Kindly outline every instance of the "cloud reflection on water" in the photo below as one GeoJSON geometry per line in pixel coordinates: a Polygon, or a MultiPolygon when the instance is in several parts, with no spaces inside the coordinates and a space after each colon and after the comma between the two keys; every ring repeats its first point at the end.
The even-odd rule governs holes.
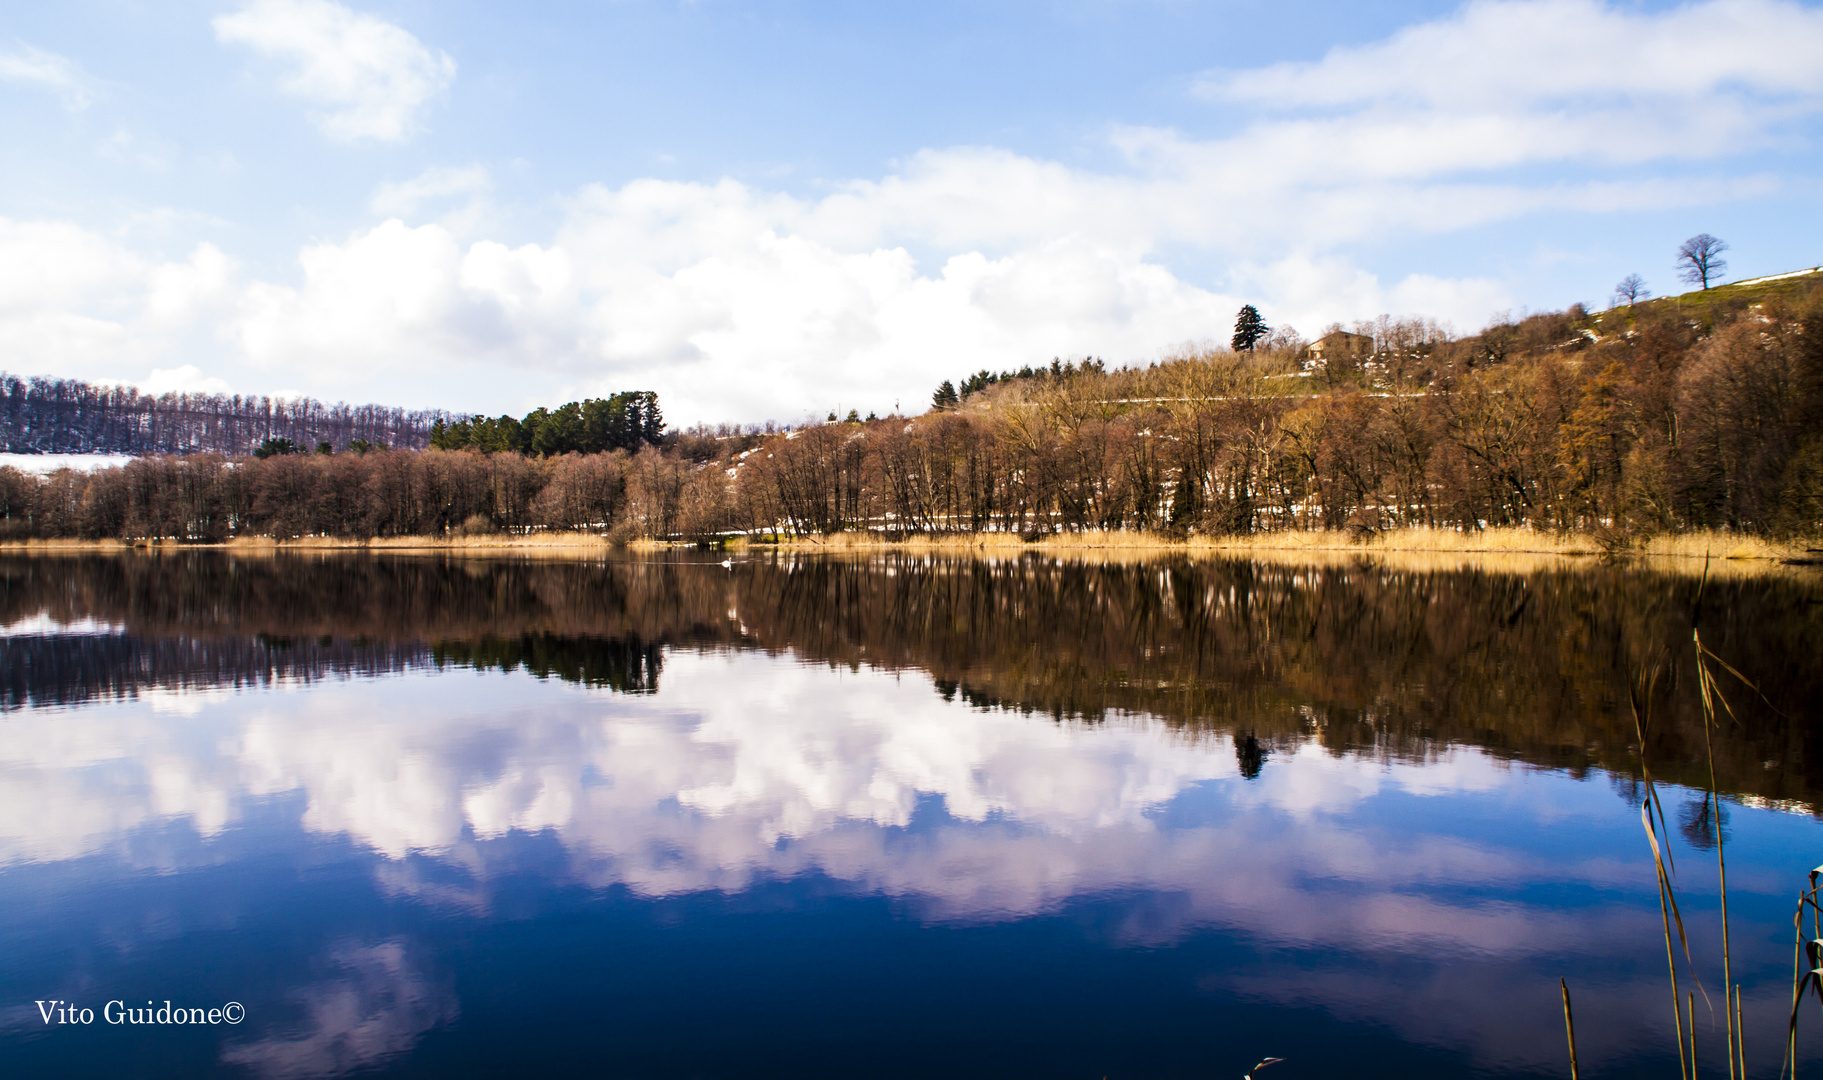
{"type": "MultiPolygon", "coordinates": [[[[28,710],[8,718],[15,737],[0,743],[0,866],[101,854],[144,860],[130,841],[137,830],[182,819],[205,838],[223,836],[260,805],[295,799],[304,831],[349,839],[375,852],[382,890],[455,910],[487,911],[490,880],[510,866],[512,837],[548,833],[561,841],[571,880],[657,898],[817,874],[897,901],[927,923],[985,923],[1055,911],[1074,899],[1117,893],[1137,898],[1109,933],[1119,945],[1160,947],[1210,925],[1239,931],[1257,948],[1378,955],[1387,971],[1370,979],[1306,964],[1211,973],[1209,986],[1267,1002],[1309,1002],[1399,1027],[1413,1040],[1468,1045],[1490,1061],[1547,1063],[1556,1052],[1512,1036],[1530,1029],[1512,1015],[1478,1035],[1472,1017],[1498,1000],[1483,993],[1454,1014],[1464,1022],[1425,1026],[1416,1009],[1456,998],[1447,961],[1460,958],[1512,974],[1542,954],[1605,955],[1658,932],[1645,907],[1527,902],[1524,888],[1639,890],[1640,872],[1601,849],[1544,851],[1487,829],[1407,828],[1362,811],[1383,798],[1438,797],[1483,804],[1535,831],[1612,823],[1616,806],[1606,791],[1562,782],[1527,784],[1531,771],[1477,749],[1449,748],[1417,763],[1327,752],[1313,742],[1275,748],[1258,780],[1242,780],[1232,737],[1188,735],[1137,716],[1095,726],[945,702],[924,676],[822,667],[762,653],[673,651],[660,693],[632,698],[514,676],[463,671],[198,695],[59,710],[28,710]],[[427,860],[459,874],[421,872],[427,860]]],[[[397,944],[337,960],[341,973],[306,993],[306,1028],[232,1050],[271,1077],[343,1070],[345,1061],[400,1052],[454,1010],[411,972],[397,944]]],[[[1612,1053],[1644,1038],[1635,1009],[1607,998],[1612,1053]]]]}
{"type": "Polygon", "coordinates": [[[227,1045],[221,1054],[224,1062],[245,1067],[264,1080],[284,1080],[341,1075],[370,1068],[410,1051],[428,1030],[456,1019],[460,1011],[452,993],[420,970],[404,941],[390,940],[367,946],[344,946],[332,951],[328,959],[332,974],[293,993],[304,1015],[294,1027],[255,1041],[227,1045]]]}
{"type": "MultiPolygon", "coordinates": [[[[1522,853],[1440,834],[1389,836],[1348,818],[1350,810],[1382,793],[1496,795],[1513,781],[1512,767],[1476,749],[1448,749],[1421,763],[1384,762],[1305,746],[1275,753],[1259,781],[1241,783],[1230,737],[1186,735],[1138,718],[1093,727],[943,702],[923,678],[871,671],[841,672],[756,654],[676,652],[664,692],[635,699],[470,672],[186,698],[181,712],[158,701],[14,716],[22,736],[0,747],[5,825],[0,825],[0,862],[43,861],[124,849],[133,829],[179,817],[210,838],[235,825],[253,801],[301,793],[306,831],[348,837],[395,861],[416,853],[451,860],[485,877],[490,844],[513,833],[555,833],[581,879],[650,896],[746,888],[759,878],[817,873],[915,901],[929,918],[975,920],[1034,914],[1080,894],[1124,889],[1181,891],[1201,917],[1225,921],[1252,907],[1292,915],[1310,877],[1367,889],[1390,879],[1423,886],[1519,884],[1543,873],[1599,886],[1631,873],[1597,859],[1541,867],[1522,853]],[[1162,812],[1212,782],[1222,782],[1199,824],[1168,824],[1162,812]],[[913,818],[934,798],[944,813],[922,825],[913,818]]],[[[1405,935],[1496,951],[1502,936],[1483,925],[1457,932],[1455,923],[1485,921],[1480,905],[1420,913],[1415,898],[1388,894],[1384,911],[1364,897],[1352,906],[1360,936],[1405,935]]]]}

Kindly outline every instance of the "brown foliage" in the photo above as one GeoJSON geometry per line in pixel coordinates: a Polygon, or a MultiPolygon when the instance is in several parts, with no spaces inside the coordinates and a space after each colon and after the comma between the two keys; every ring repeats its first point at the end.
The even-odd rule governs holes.
{"type": "Polygon", "coordinates": [[[947,410],[912,419],[815,427],[770,439],[738,463],[738,525],[806,534],[865,528],[892,534],[997,531],[1025,535],[1121,528],[1226,534],[1318,527],[1371,533],[1383,528],[1419,526],[1476,530],[1497,525],[1610,533],[1702,527],[1823,536],[1816,432],[1823,423],[1823,289],[1814,300],[1754,306],[1728,296],[1641,306],[1593,316],[1579,309],[1505,321],[1459,342],[1429,323],[1387,320],[1355,327],[1375,342],[1373,356],[1344,372],[1288,369],[1285,358],[1216,353],[1178,355],[1145,369],[1090,371],[1001,384],[947,410]]]}
{"type": "Polygon", "coordinates": [[[1754,303],[1726,289],[1590,315],[1579,309],[1505,321],[1458,341],[1433,324],[1385,319],[1355,326],[1374,348],[1343,370],[1321,370],[1293,348],[1178,354],[1143,369],[1060,365],[978,390],[955,407],[918,417],[817,425],[772,435],[695,430],[639,452],[535,458],[463,450],[271,457],[263,460],[153,457],[87,475],[65,470],[40,479],[0,469],[0,529],[6,536],[219,539],[237,535],[367,537],[445,534],[478,517],[501,530],[591,529],[617,536],[703,539],[734,530],[819,536],[863,528],[895,536],[990,531],[1026,536],[1122,529],[1229,535],[1317,527],[1367,534],[1409,526],[1477,530],[1498,525],[1604,533],[1624,545],[1635,532],[1703,528],[1823,538],[1823,286],[1754,303]]]}

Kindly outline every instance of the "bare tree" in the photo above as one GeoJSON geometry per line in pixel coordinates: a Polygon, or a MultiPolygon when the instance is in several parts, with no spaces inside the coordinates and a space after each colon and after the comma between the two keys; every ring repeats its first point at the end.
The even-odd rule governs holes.
{"type": "Polygon", "coordinates": [[[1620,302],[1625,302],[1630,309],[1639,301],[1650,298],[1651,294],[1640,274],[1633,273],[1622,279],[1615,288],[1614,295],[1617,307],[1620,302]]]}
{"type": "Polygon", "coordinates": [[[1679,247],[1676,264],[1680,269],[1681,280],[1700,285],[1703,290],[1709,289],[1711,281],[1726,272],[1727,264],[1720,256],[1728,247],[1727,243],[1706,233],[1701,233],[1687,240],[1679,247]]]}

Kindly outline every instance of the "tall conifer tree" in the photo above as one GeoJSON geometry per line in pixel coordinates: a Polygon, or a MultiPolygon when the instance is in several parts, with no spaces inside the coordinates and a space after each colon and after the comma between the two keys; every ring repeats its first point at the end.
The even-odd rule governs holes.
{"type": "Polygon", "coordinates": [[[1231,345],[1235,351],[1251,351],[1255,346],[1270,330],[1257,310],[1253,305],[1249,304],[1243,307],[1238,314],[1231,345]]]}

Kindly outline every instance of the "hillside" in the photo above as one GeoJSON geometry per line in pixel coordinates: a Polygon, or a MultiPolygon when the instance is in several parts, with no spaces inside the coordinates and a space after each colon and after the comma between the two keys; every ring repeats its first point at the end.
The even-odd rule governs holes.
{"type": "MultiPolygon", "coordinates": [[[[1282,333],[1254,351],[1191,350],[1146,365],[1117,368],[1092,358],[964,378],[927,414],[815,424],[780,432],[669,432],[656,439],[657,402],[637,393],[489,422],[397,413],[390,445],[411,445],[412,423],[438,432],[431,451],[289,454],[225,464],[217,454],[149,458],[84,476],[65,471],[38,478],[0,468],[0,516],[10,537],[169,537],[206,541],[245,535],[354,537],[584,529],[623,539],[866,532],[885,537],[990,532],[1030,537],[1094,530],[1134,530],[1179,537],[1342,529],[1359,538],[1402,527],[1470,531],[1501,527],[1588,534],[1616,549],[1643,537],[1705,528],[1823,541],[1823,274],[1784,275],[1597,312],[1573,308],[1506,321],[1464,338],[1426,321],[1380,318],[1319,349],[1282,333]]],[[[265,433],[263,406],[239,398],[240,428],[176,399],[139,399],[73,416],[126,418],[126,449],[209,448],[197,431],[241,451],[265,433]]]]}
{"type": "Polygon", "coordinates": [[[773,440],[740,462],[745,521],[785,520],[798,531],[826,532],[863,527],[901,532],[1001,529],[1025,533],[1122,528],[1219,535],[1288,529],[1480,528],[1503,525],[1626,536],[1701,527],[1809,537],[1823,533],[1823,274],[1803,271],[1592,313],[1579,306],[1502,322],[1460,339],[1431,322],[1385,318],[1351,328],[1367,345],[1322,359],[1302,341],[1279,339],[1251,352],[1201,351],[1121,370],[1092,362],[965,378],[956,394],[922,417],[773,440]]]}

